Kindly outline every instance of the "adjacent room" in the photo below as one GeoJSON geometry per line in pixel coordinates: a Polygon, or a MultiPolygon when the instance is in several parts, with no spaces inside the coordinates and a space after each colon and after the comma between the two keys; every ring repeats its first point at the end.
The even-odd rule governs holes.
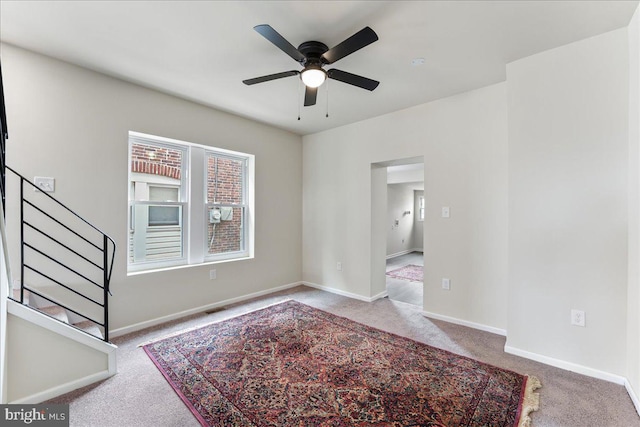
{"type": "Polygon", "coordinates": [[[640,10],[637,1],[143,1],[0,1],[0,109],[2,217],[0,231],[0,403],[5,421],[24,408],[59,404],[70,426],[513,426],[640,426],[640,10]]]}
{"type": "Polygon", "coordinates": [[[386,289],[389,299],[415,305],[422,307],[424,274],[423,245],[424,218],[425,210],[424,187],[424,164],[422,162],[387,166],[387,216],[388,220],[386,250],[386,289]]]}

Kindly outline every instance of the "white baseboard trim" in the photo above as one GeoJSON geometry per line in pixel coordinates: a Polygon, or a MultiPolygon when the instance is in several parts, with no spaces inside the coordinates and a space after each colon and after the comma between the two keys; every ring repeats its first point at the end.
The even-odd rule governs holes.
{"type": "Polygon", "coordinates": [[[426,311],[423,311],[423,315],[426,317],[444,321],[468,327],[475,329],[484,331],[503,336],[507,336],[507,331],[503,329],[498,328],[473,322],[439,314],[426,311]]]}
{"type": "Polygon", "coordinates": [[[386,255],[386,259],[389,259],[397,257],[411,253],[414,250],[405,250],[403,251],[402,251],[391,254],[386,255]]]}
{"type": "Polygon", "coordinates": [[[413,248],[411,249],[387,255],[386,258],[387,260],[393,258],[408,254],[414,252],[423,252],[423,249],[421,248],[413,248]]]}
{"type": "Polygon", "coordinates": [[[388,296],[388,292],[386,290],[382,292],[373,296],[370,298],[370,302],[376,301],[376,300],[384,298],[388,296]]]}
{"type": "Polygon", "coordinates": [[[112,330],[110,330],[110,337],[114,338],[120,336],[154,326],[184,317],[194,314],[200,313],[217,308],[236,303],[288,289],[301,285],[303,282],[295,282],[261,291],[209,304],[191,309],[141,322],[112,330]]]}
{"type": "Polygon", "coordinates": [[[111,377],[113,374],[108,371],[110,370],[106,370],[75,380],[69,382],[32,395],[9,402],[11,404],[37,404],[56,397],[67,393],[77,389],[111,377]]]}
{"type": "Polygon", "coordinates": [[[628,393],[633,403],[638,414],[640,415],[640,400],[634,390],[629,381],[625,378],[624,386],[628,393]]]}
{"type": "Polygon", "coordinates": [[[386,290],[378,294],[371,297],[367,297],[357,294],[341,290],[318,284],[310,282],[304,281],[303,280],[302,284],[313,288],[325,291],[331,293],[355,299],[366,302],[372,302],[378,299],[384,298],[388,295],[386,290]]]}
{"type": "Polygon", "coordinates": [[[511,346],[505,345],[504,350],[507,353],[511,354],[532,360],[562,369],[599,379],[622,385],[623,385],[627,382],[626,378],[621,376],[570,362],[546,356],[516,348],[511,346]]]}

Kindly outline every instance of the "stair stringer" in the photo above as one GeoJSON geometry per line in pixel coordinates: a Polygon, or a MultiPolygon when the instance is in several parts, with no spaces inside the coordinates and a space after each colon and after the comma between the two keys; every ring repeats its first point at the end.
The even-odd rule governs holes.
{"type": "Polygon", "coordinates": [[[8,403],[39,403],[82,387],[110,377],[116,373],[116,346],[89,335],[68,325],[12,300],[7,300],[8,308],[6,340],[7,353],[6,358],[7,395],[6,399],[8,403]]]}

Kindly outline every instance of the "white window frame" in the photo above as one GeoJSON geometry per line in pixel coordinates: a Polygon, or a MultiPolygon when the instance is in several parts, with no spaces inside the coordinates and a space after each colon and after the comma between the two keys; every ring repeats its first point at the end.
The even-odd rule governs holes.
{"type": "Polygon", "coordinates": [[[418,220],[419,222],[423,222],[425,217],[425,200],[424,196],[418,196],[418,220]]]}
{"type": "MultiPolygon", "coordinates": [[[[128,262],[127,274],[135,274],[230,261],[254,258],[254,197],[255,155],[152,135],[129,131],[128,176],[129,206],[132,206],[131,165],[131,147],[134,142],[151,145],[185,149],[186,153],[181,176],[184,184],[180,194],[181,202],[162,202],[163,205],[182,205],[183,247],[183,257],[179,259],[140,262],[132,263],[127,255],[128,262]],[[244,160],[245,164],[243,184],[244,204],[229,206],[244,207],[243,230],[243,247],[241,251],[218,254],[208,254],[207,229],[208,224],[206,160],[209,153],[218,156],[244,160]]],[[[128,223],[130,228],[132,208],[128,208],[128,223]]],[[[128,238],[127,243],[127,254],[131,250],[128,238]]],[[[158,206],[159,202],[144,202],[158,206]]]]}

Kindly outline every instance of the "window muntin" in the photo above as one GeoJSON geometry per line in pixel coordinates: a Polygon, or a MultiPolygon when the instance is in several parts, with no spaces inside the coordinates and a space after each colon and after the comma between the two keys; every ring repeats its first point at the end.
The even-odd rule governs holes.
{"type": "Polygon", "coordinates": [[[253,232],[253,220],[250,213],[253,202],[253,155],[246,154],[148,135],[129,132],[129,191],[130,217],[129,262],[128,269],[129,273],[183,265],[193,265],[205,262],[246,258],[252,256],[253,245],[251,236],[253,232]],[[171,244],[170,252],[149,253],[156,243],[171,244]],[[151,242],[148,236],[155,232],[158,237],[162,236],[165,241],[151,242]]]}

